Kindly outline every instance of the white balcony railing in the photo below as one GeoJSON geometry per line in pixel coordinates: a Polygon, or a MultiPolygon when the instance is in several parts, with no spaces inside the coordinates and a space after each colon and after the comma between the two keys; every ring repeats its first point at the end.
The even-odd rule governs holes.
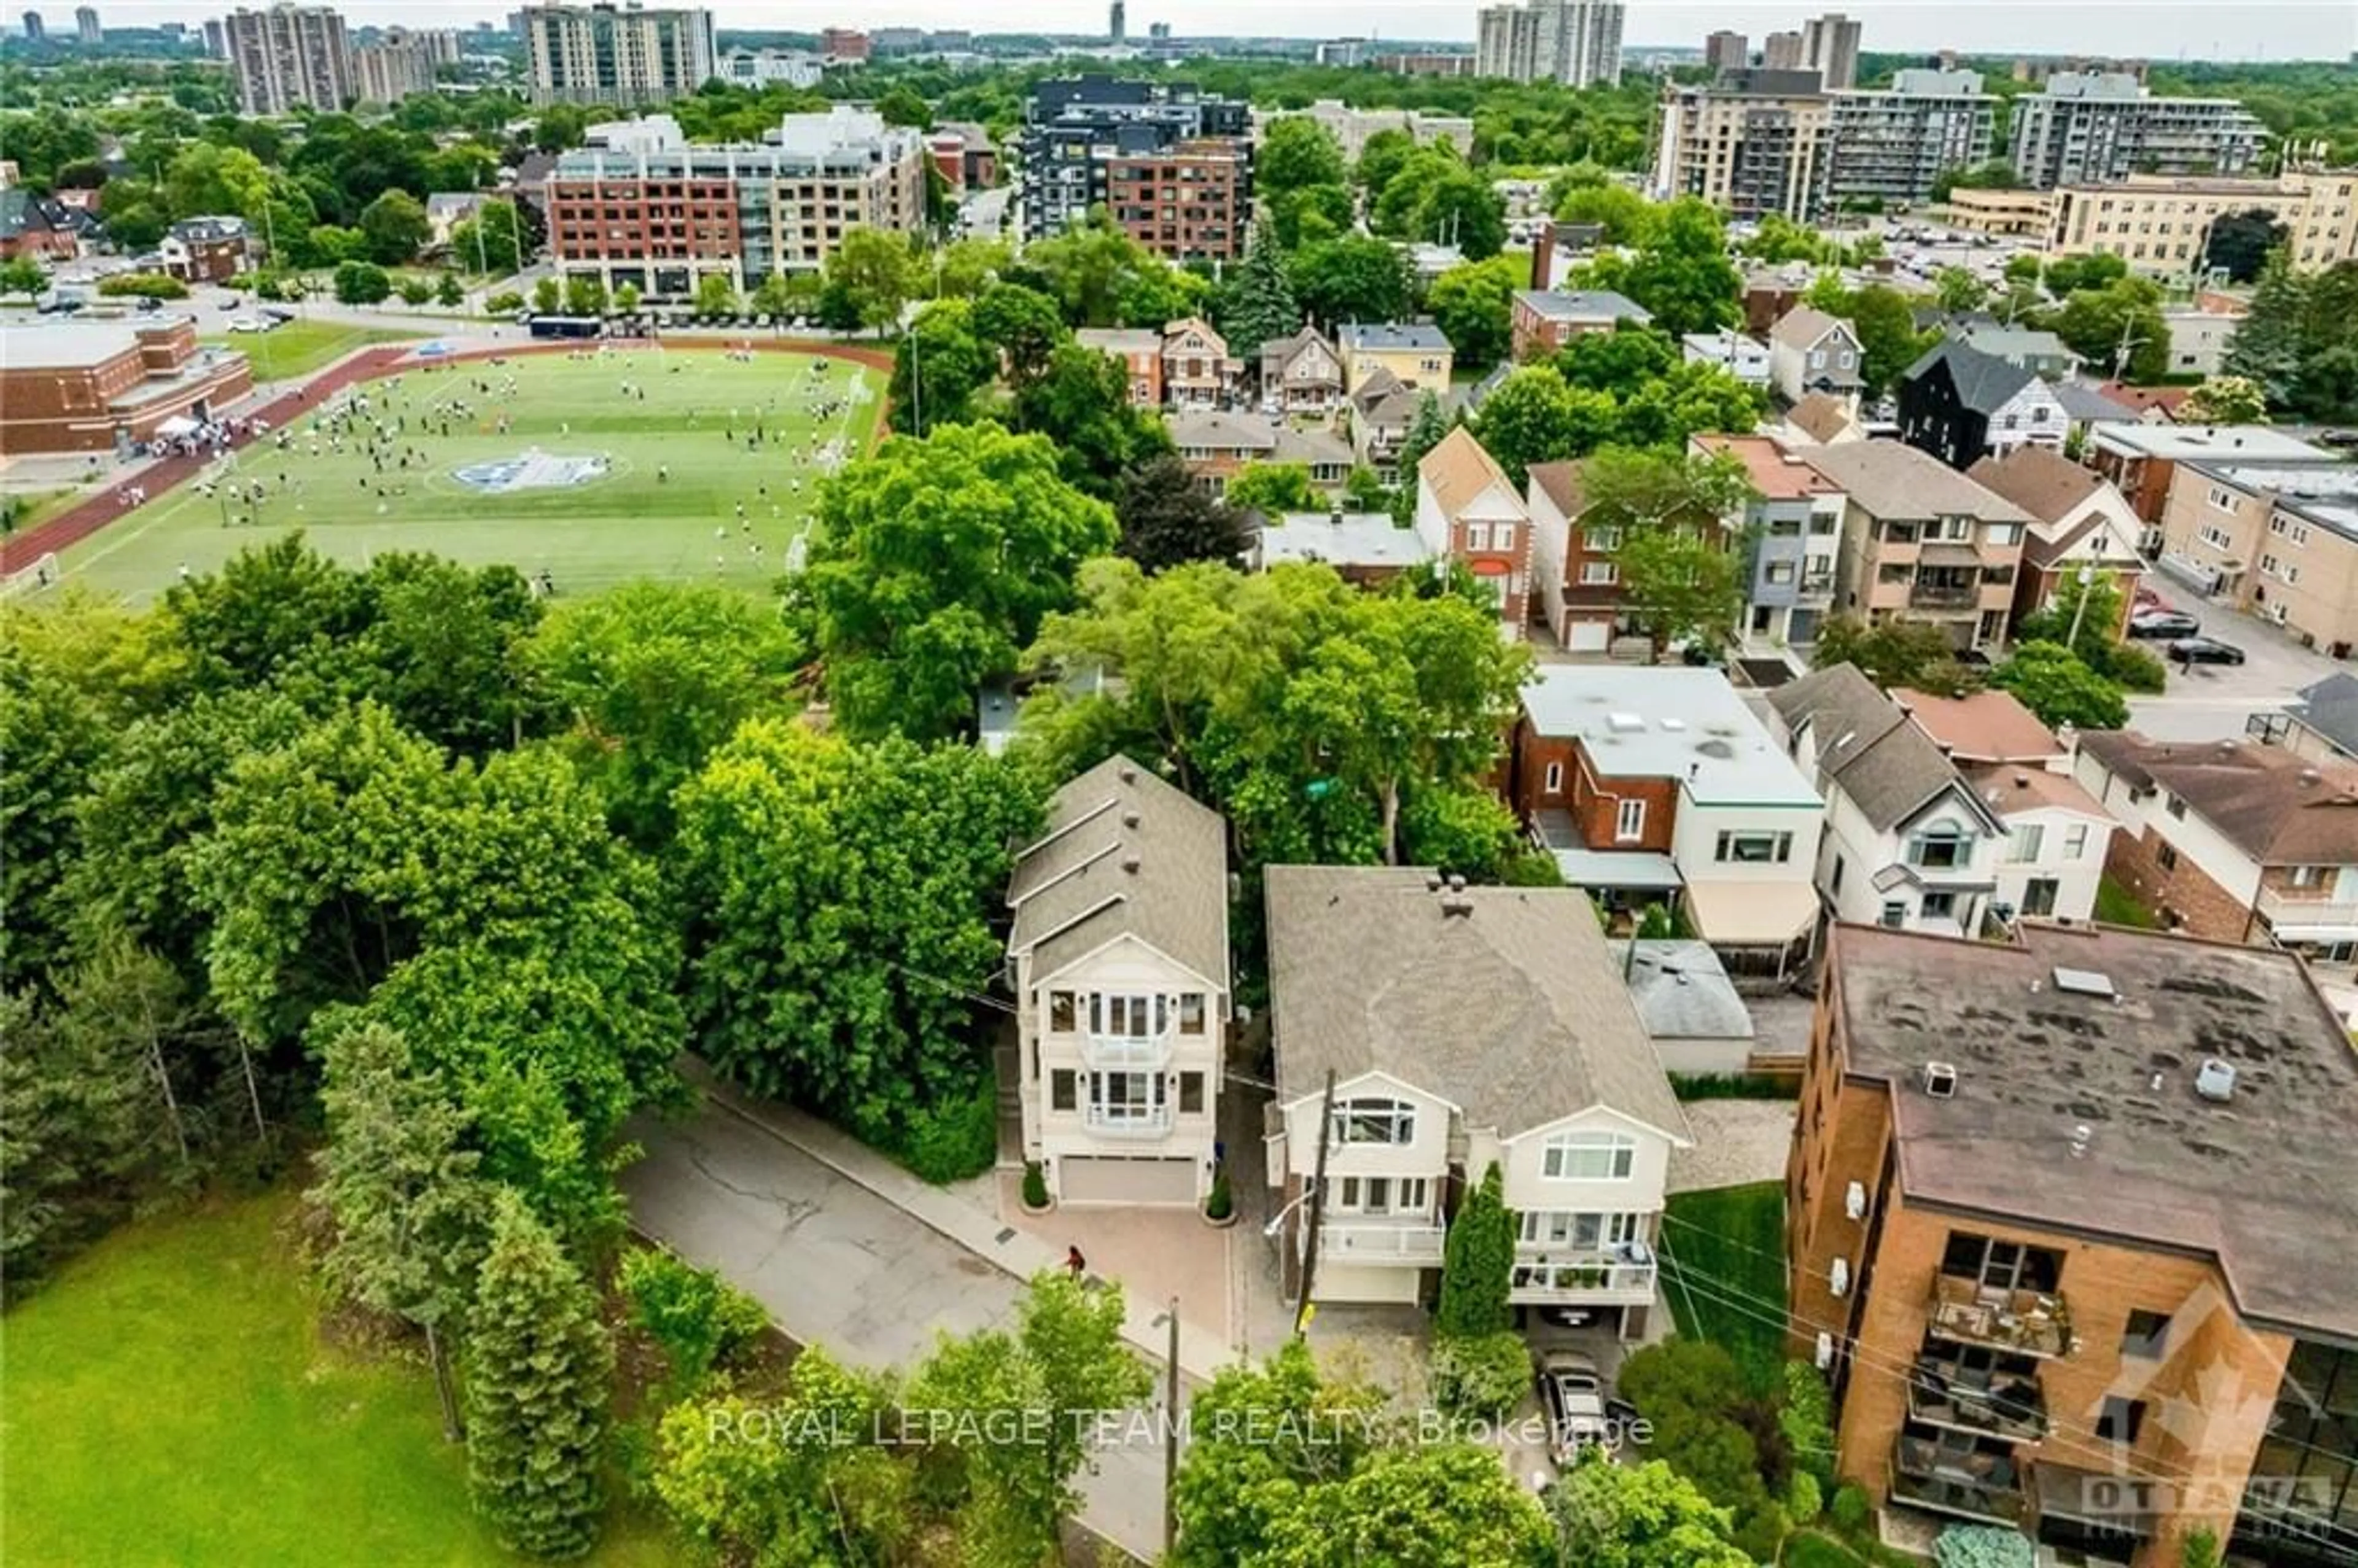
{"type": "Polygon", "coordinates": [[[1089,1066],[1104,1070],[1152,1070],[1168,1065],[1175,1046],[1176,1032],[1174,1027],[1152,1035],[1126,1035],[1085,1032],[1081,1036],[1081,1054],[1089,1066]]]}
{"type": "Polygon", "coordinates": [[[1442,1226],[1422,1222],[1388,1223],[1372,1221],[1338,1223],[1330,1220],[1321,1225],[1322,1255],[1331,1262],[1375,1264],[1392,1263],[1432,1267],[1442,1261],[1445,1232],[1442,1226]]]}
{"type": "Polygon", "coordinates": [[[1658,1270],[1653,1262],[1628,1262],[1607,1257],[1569,1258],[1552,1256],[1544,1262],[1519,1257],[1510,1277],[1509,1301],[1520,1303],[1642,1303],[1652,1299],[1658,1270]]]}
{"type": "Polygon", "coordinates": [[[2257,900],[2258,911],[2273,929],[2358,929],[2358,902],[2334,902],[2325,887],[2304,889],[2262,888],[2257,900]]]}
{"type": "Polygon", "coordinates": [[[1112,1138],[1153,1138],[1168,1134],[1174,1127],[1174,1116],[1170,1107],[1152,1108],[1088,1105],[1084,1108],[1083,1119],[1085,1127],[1093,1134],[1112,1138]]]}

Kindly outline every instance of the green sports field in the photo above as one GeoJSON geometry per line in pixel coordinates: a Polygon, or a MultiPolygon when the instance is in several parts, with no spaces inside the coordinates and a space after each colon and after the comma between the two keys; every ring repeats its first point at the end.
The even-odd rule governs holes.
{"type": "Polygon", "coordinates": [[[316,548],[355,566],[389,550],[428,551],[471,564],[510,563],[569,596],[639,577],[765,583],[778,576],[831,464],[867,450],[882,415],[881,383],[875,373],[840,358],[762,352],[738,360],[716,349],[621,349],[532,354],[416,369],[349,390],[368,402],[337,427],[312,410],[289,427],[236,450],[211,486],[187,484],[133,509],[63,555],[64,580],[144,600],[169,586],[181,570],[209,572],[243,549],[301,528],[316,548]]]}

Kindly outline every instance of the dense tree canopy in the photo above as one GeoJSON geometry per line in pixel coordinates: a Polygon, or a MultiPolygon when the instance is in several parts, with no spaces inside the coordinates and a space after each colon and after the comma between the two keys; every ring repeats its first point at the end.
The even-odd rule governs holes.
{"type": "Polygon", "coordinates": [[[1209,563],[1178,567],[1149,580],[1129,561],[1098,561],[1083,571],[1084,608],[1048,622],[1032,659],[1044,667],[1091,665],[1120,674],[1121,687],[1077,697],[1048,690],[1025,709],[1026,744],[1052,777],[1062,777],[1120,750],[1165,759],[1183,784],[1227,811],[1248,860],[1450,861],[1453,870],[1494,873],[1515,853],[1510,820],[1481,819],[1501,837],[1441,846],[1421,840],[1420,828],[1463,819],[1416,808],[1418,800],[1480,794],[1529,654],[1498,636],[1496,610],[1453,594],[1429,599],[1356,590],[1325,568],[1285,568],[1254,578],[1209,563]]]}
{"type": "Polygon", "coordinates": [[[989,425],[944,427],[925,438],[896,440],[828,481],[821,492],[817,537],[795,589],[826,668],[827,690],[838,724],[857,736],[899,733],[925,738],[950,734],[968,721],[983,678],[1011,670],[1045,615],[1072,602],[1074,572],[1083,559],[1109,550],[1118,536],[1110,507],[1078,492],[1059,476],[1057,450],[1044,438],[1018,436],[989,425]]]}

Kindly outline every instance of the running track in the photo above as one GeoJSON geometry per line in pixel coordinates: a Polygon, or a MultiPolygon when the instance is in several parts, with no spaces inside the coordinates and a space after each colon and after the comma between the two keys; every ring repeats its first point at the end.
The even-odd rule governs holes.
{"type": "MultiPolygon", "coordinates": [[[[27,569],[44,555],[62,552],[133,513],[114,498],[118,484],[107,486],[75,508],[0,543],[0,578],[27,569]]],[[[412,344],[401,343],[367,348],[346,358],[305,384],[240,417],[260,417],[273,431],[299,417],[347,386],[385,374],[410,355],[412,344]]],[[[754,339],[750,345],[758,351],[818,354],[854,361],[890,373],[893,358],[887,351],[831,342],[754,339]]],[[[168,457],[123,483],[145,486],[150,505],[210,466],[209,457],[168,457]]],[[[416,362],[420,365],[444,366],[475,360],[578,350],[584,345],[576,340],[483,347],[416,362]]],[[[719,350],[739,345],[728,341],[692,340],[692,347],[719,350]]],[[[602,342],[631,346],[664,341],[609,338],[602,342]]]]}

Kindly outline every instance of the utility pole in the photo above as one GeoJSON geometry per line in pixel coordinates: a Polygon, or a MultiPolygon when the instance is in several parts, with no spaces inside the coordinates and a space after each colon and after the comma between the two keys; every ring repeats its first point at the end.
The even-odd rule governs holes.
{"type": "Polygon", "coordinates": [[[2078,570],[2077,577],[2080,592],[2067,637],[2066,647],[2076,653],[2079,636],[2088,600],[2096,575],[2093,568],[2084,566],[2078,570]]]}
{"type": "Polygon", "coordinates": [[[1336,1075],[1331,1066],[1325,1076],[1320,1113],[1319,1135],[1310,1201],[1305,1247],[1302,1260],[1293,1335],[1298,1340],[1305,1335],[1323,1226],[1325,1185],[1331,1141],[1336,1075]]]}
{"type": "Polygon", "coordinates": [[[1173,1296],[1167,1303],[1166,1381],[1164,1425],[1165,1468],[1163,1558],[1167,1562],[1174,1556],[1177,1533],[1176,1478],[1180,1457],[1180,1316],[1178,1297],[1173,1296]]]}

